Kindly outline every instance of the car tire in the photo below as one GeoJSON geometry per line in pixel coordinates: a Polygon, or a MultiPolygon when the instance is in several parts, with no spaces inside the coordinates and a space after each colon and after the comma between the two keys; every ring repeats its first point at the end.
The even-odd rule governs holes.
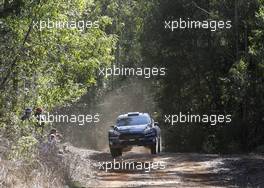
{"type": "Polygon", "coordinates": [[[162,139],[163,138],[159,137],[158,150],[159,153],[162,152],[162,139]]]}
{"type": "Polygon", "coordinates": [[[110,152],[113,158],[115,158],[122,155],[122,149],[114,148],[110,148],[110,152]]]}
{"type": "Polygon", "coordinates": [[[150,150],[151,150],[151,154],[157,154],[158,153],[158,149],[159,141],[156,137],[156,141],[155,144],[151,145],[150,150]]]}

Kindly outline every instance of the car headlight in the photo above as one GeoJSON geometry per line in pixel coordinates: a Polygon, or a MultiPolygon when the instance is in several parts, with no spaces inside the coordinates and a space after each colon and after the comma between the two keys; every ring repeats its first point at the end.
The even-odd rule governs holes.
{"type": "Polygon", "coordinates": [[[110,130],[109,132],[109,136],[112,137],[117,137],[121,134],[117,131],[115,130],[110,130]]]}

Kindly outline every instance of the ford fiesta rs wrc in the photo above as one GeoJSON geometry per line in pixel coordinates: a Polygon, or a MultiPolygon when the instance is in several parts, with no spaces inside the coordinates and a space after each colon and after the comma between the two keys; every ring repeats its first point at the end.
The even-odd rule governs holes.
{"type": "Polygon", "coordinates": [[[161,136],[160,129],[157,122],[154,121],[148,113],[130,112],[130,113],[119,115],[116,121],[116,123],[108,133],[110,151],[112,156],[115,157],[122,155],[122,152],[127,150],[127,148],[131,148],[131,146],[144,146],[150,149],[151,154],[155,154],[160,153],[162,149],[161,136]]]}

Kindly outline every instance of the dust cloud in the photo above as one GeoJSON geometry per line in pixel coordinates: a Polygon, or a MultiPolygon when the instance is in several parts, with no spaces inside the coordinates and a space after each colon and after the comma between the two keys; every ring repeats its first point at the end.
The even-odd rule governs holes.
{"type": "Polygon", "coordinates": [[[69,115],[74,114],[94,114],[98,113],[100,116],[100,121],[97,123],[89,123],[81,126],[77,124],[71,123],[59,123],[53,124],[63,133],[65,142],[69,142],[73,145],[77,147],[106,151],[108,148],[108,131],[111,125],[114,125],[117,116],[123,113],[132,112],[147,112],[151,114],[154,112],[155,107],[154,96],[151,90],[151,82],[147,80],[129,79],[125,79],[127,80],[120,81],[115,85],[115,89],[105,92],[101,94],[89,92],[84,96],[77,102],[69,106],[61,108],[56,110],[56,113],[61,114],[65,114],[69,115]]]}

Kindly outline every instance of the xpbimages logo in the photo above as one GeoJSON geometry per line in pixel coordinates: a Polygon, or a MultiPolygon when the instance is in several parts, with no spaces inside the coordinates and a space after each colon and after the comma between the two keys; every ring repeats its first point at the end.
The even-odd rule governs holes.
{"type": "Polygon", "coordinates": [[[79,115],[73,114],[69,115],[65,114],[51,114],[48,112],[49,113],[40,115],[40,123],[69,123],[76,124],[81,126],[86,124],[97,123],[100,121],[100,116],[98,113],[94,114],[77,114],[79,115]]]}
{"type": "Polygon", "coordinates": [[[220,20],[205,20],[201,21],[197,20],[190,20],[189,18],[185,19],[180,18],[177,20],[168,20],[164,21],[164,28],[169,30],[173,31],[177,29],[210,29],[210,31],[216,31],[220,29],[229,29],[232,27],[232,23],[231,20],[224,21],[220,20]]]}
{"type": "Polygon", "coordinates": [[[151,170],[164,170],[166,167],[166,162],[162,161],[143,161],[145,162],[137,161],[123,161],[123,158],[121,161],[117,161],[115,158],[113,161],[107,161],[99,162],[97,166],[99,167],[99,170],[103,170],[106,172],[108,172],[112,170],[133,171],[138,171],[151,172],[151,170]]]}
{"type": "Polygon", "coordinates": [[[204,114],[190,114],[189,112],[186,114],[180,112],[177,114],[165,114],[164,116],[164,120],[165,124],[172,125],[179,125],[179,123],[204,123],[212,125],[223,124],[223,123],[227,124],[231,123],[232,119],[232,116],[229,114],[225,115],[221,114],[215,115],[217,114],[212,114],[208,115],[204,114]]]}
{"type": "Polygon", "coordinates": [[[81,31],[83,31],[86,29],[95,28],[99,28],[99,21],[95,21],[85,20],[87,21],[81,20],[77,21],[73,20],[69,21],[53,20],[47,19],[48,20],[33,21],[33,29],[35,29],[41,31],[45,29],[77,29],[81,31]]]}
{"type": "Polygon", "coordinates": [[[99,68],[99,75],[101,76],[105,76],[107,77],[112,75],[113,76],[137,76],[147,78],[147,79],[152,77],[159,76],[165,76],[166,74],[166,69],[163,67],[157,68],[159,67],[135,67],[137,68],[131,67],[126,67],[122,66],[118,67],[114,65],[113,67],[109,68],[99,68]]]}

